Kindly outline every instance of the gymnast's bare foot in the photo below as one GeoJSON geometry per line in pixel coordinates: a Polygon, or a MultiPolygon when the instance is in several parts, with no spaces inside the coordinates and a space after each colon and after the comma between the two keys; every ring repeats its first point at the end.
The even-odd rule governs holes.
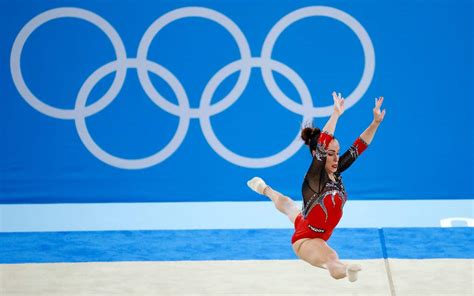
{"type": "Polygon", "coordinates": [[[350,282],[354,282],[357,281],[358,277],[358,272],[361,271],[361,266],[357,264],[349,264],[347,267],[347,275],[348,279],[350,282]]]}
{"type": "Polygon", "coordinates": [[[247,182],[247,184],[251,189],[260,194],[264,195],[264,191],[267,186],[263,179],[262,179],[259,177],[255,177],[253,178],[247,182]]]}

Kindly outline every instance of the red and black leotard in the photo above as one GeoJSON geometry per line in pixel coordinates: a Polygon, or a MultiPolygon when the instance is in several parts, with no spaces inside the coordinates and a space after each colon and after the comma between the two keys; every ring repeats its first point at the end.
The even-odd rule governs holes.
{"type": "Polygon", "coordinates": [[[320,238],[324,240],[328,240],[342,216],[343,210],[347,197],[342,180],[341,173],[347,169],[368,146],[360,137],[353,144],[340,158],[338,164],[338,168],[335,174],[336,181],[332,181],[329,177],[325,169],[328,145],[332,141],[333,136],[324,132],[320,136],[317,142],[316,148],[313,152],[313,160],[304,180],[302,188],[303,200],[303,207],[302,211],[297,217],[295,221],[295,232],[292,238],[292,243],[303,238],[320,238]]]}

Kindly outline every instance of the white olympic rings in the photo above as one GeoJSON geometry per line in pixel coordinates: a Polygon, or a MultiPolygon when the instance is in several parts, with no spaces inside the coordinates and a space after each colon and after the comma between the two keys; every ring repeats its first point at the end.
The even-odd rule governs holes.
{"type": "Polygon", "coordinates": [[[360,23],[347,13],[334,8],[323,6],[310,6],[293,11],[276,23],[267,36],[262,46],[261,57],[252,57],[249,44],[240,28],[230,19],[221,13],[211,9],[202,7],[188,7],[176,9],[156,19],[144,34],[139,44],[136,58],[128,58],[122,40],[116,31],[105,19],[90,11],[78,8],[58,8],[49,10],[38,15],[28,22],[18,34],[12,48],[10,63],[13,80],[20,94],[26,102],[38,111],[53,118],[74,120],[79,137],[85,146],[95,157],[112,166],[125,169],[142,169],[158,164],[172,155],[180,146],[186,135],[191,119],[199,119],[202,131],[207,141],[217,154],[233,164],[250,168],[261,168],[273,166],[283,162],[296,153],[303,144],[299,137],[299,132],[288,146],[274,155],[258,158],[252,158],[239,155],[224,146],[214,133],[211,123],[210,117],[224,111],[237,101],[245,89],[249,81],[252,68],[260,68],[264,82],[270,93],[278,103],[292,112],[303,116],[304,122],[315,118],[331,115],[332,106],[314,107],[311,95],[303,79],[289,67],[271,58],[273,48],[280,34],[290,25],[306,17],[323,16],[338,20],[350,28],[360,40],[363,49],[365,62],[363,74],[359,83],[346,100],[346,109],[352,106],[364,95],[372,80],[375,67],[375,53],[370,37],[360,23]],[[42,25],[57,18],[77,18],[93,24],[103,31],[112,43],[116,56],[116,60],[106,64],[93,72],[84,82],[77,96],[74,109],[63,109],[51,106],[38,99],[29,89],[23,77],[21,67],[21,57],[24,45],[31,34],[42,25]],[[106,107],[116,98],[124,83],[128,68],[137,68],[138,78],[145,92],[156,105],[165,111],[180,118],[176,133],[168,144],[153,155],[138,159],[119,158],[105,151],[94,142],[87,128],[86,118],[99,112],[106,107]],[[241,57],[217,71],[207,84],[202,94],[199,108],[191,108],[187,94],[181,83],[171,72],[161,65],[147,58],[149,47],[159,31],[174,21],[190,17],[198,17],[213,21],[225,28],[236,41],[241,57]],[[93,104],[87,105],[88,96],[96,84],[107,75],[116,71],[116,74],[112,84],[105,94],[93,104]],[[161,95],[152,84],[148,75],[150,71],[168,83],[177,97],[178,105],[172,103],[161,95]],[[286,96],[273,78],[273,71],[280,73],[294,85],[301,98],[302,104],[297,103],[286,96]],[[238,70],[240,74],[235,85],[229,93],[215,104],[211,104],[215,91],[226,78],[238,70]]]}

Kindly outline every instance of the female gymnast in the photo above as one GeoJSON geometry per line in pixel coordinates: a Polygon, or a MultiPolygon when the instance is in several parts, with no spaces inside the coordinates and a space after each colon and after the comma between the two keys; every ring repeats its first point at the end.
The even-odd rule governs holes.
{"type": "Polygon", "coordinates": [[[356,264],[345,265],[340,261],[337,253],[326,243],[342,216],[342,209],[347,199],[347,195],[342,180],[341,173],[345,171],[369,145],[385,115],[385,110],[380,110],[384,97],[375,98],[375,106],[373,110],[373,121],[369,126],[343,155],[339,158],[339,142],[333,137],[338,119],[344,113],[344,99],[333,91],[334,111],[321,132],[318,128],[306,127],[302,129],[301,138],[308,146],[313,159],[304,179],[302,187],[303,205],[301,211],[289,197],[283,195],[269,186],[260,177],[255,177],[248,181],[248,186],[255,191],[270,198],[278,210],[287,216],[294,225],[295,229],[292,239],[293,250],[299,258],[314,266],[327,269],[333,278],[340,279],[347,277],[352,282],[357,281],[357,274],[362,268],[356,264]]]}

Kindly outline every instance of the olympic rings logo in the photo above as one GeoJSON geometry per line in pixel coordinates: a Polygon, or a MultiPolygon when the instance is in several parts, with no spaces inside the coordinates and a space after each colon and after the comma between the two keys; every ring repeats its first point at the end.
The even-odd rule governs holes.
{"type": "Polygon", "coordinates": [[[186,135],[191,119],[198,119],[205,138],[214,151],[229,162],[243,167],[254,168],[265,168],[284,162],[297,152],[303,144],[299,139],[299,130],[290,144],[280,152],[270,156],[258,158],[251,158],[236,154],[220,142],[211,126],[210,117],[224,111],[239,99],[249,81],[252,68],[260,68],[264,82],[270,93],[278,103],[292,112],[302,115],[304,121],[311,120],[315,117],[325,117],[331,114],[333,106],[314,107],[310,93],[303,79],[294,71],[283,63],[272,59],[272,50],[280,34],[290,25],[304,18],[321,16],[331,18],[341,22],[347,26],[357,35],[363,48],[365,63],[362,76],[357,86],[346,99],[346,108],[350,108],[361,98],[371,83],[375,67],[375,58],[374,49],[369,35],[358,21],[348,14],[340,10],[324,6],[311,6],[296,10],[286,15],[276,23],[265,38],[260,57],[252,57],[249,45],[243,33],[233,21],[218,11],[202,7],[184,7],[169,12],[155,20],[144,34],[139,44],[136,58],[128,58],[121,38],[114,28],[105,19],[90,11],[78,8],[58,8],[49,10],[38,15],[29,21],[22,29],[16,38],[12,49],[10,63],[13,81],[20,94],[32,108],[52,118],[74,120],[76,129],[83,144],[96,158],[114,167],[125,169],[141,169],[153,166],[167,159],[178,149],[186,135]],[[76,98],[74,109],[61,109],[44,103],[31,92],[23,78],[21,67],[21,57],[23,48],[30,35],[43,24],[58,18],[75,18],[89,22],[103,31],[112,43],[117,59],[97,69],[85,80],[76,98]],[[87,129],[86,118],[99,112],[109,105],[117,96],[123,86],[128,68],[136,68],[139,80],[145,92],[154,103],[166,112],[179,117],[179,123],[175,134],[167,145],[153,155],[138,159],[130,159],[120,158],[105,151],[95,143],[87,129]],[[220,69],[208,82],[201,96],[199,108],[191,108],[185,89],[179,80],[168,70],[156,62],[147,59],[148,50],[152,41],[163,28],[174,21],[190,17],[202,18],[215,22],[225,28],[236,41],[241,57],[220,69]],[[112,85],[102,97],[91,105],[86,106],[90,92],[99,81],[112,72],[117,72],[112,85]],[[177,97],[178,105],[172,103],[161,95],[153,86],[148,75],[149,71],[159,76],[171,87],[177,97]],[[274,80],[273,71],[278,72],[289,80],[295,87],[302,100],[302,104],[297,103],[286,96],[274,80]],[[230,92],[215,104],[210,103],[217,88],[227,77],[238,71],[239,75],[237,82],[230,92]]]}

